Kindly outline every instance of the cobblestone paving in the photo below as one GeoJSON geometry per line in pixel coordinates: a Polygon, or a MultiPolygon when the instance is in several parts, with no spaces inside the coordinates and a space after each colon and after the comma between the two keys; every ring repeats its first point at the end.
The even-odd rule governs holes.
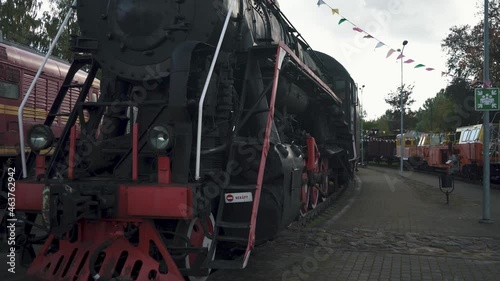
{"type": "Polygon", "coordinates": [[[374,280],[500,280],[500,240],[495,238],[465,237],[454,237],[438,235],[429,235],[414,233],[398,233],[359,229],[332,231],[317,228],[297,229],[292,228],[285,231],[276,239],[256,249],[247,268],[242,271],[220,271],[213,274],[209,280],[374,280]]]}
{"type": "MultiPolygon", "coordinates": [[[[500,233],[498,225],[483,225],[478,223],[480,211],[480,196],[467,194],[471,198],[455,193],[449,205],[445,205],[444,196],[435,187],[415,180],[416,175],[403,179],[396,176],[390,171],[369,169],[361,170],[359,185],[348,190],[339,202],[305,227],[294,226],[282,232],[276,239],[256,248],[246,269],[239,271],[216,271],[208,280],[312,280],[316,281],[331,280],[447,280],[500,280],[500,233]]],[[[496,214],[499,208],[492,200],[492,213],[496,214]]]]}

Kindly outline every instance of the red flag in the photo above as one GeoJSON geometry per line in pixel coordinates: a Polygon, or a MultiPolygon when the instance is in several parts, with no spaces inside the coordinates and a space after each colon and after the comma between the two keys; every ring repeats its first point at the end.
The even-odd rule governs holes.
{"type": "Polygon", "coordinates": [[[354,27],[353,30],[360,32],[363,32],[363,30],[358,27],[354,27]]]}

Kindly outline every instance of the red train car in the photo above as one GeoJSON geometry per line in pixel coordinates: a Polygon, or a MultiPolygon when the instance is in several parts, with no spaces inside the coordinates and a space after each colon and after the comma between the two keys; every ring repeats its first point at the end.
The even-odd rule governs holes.
{"type": "MultiPolygon", "coordinates": [[[[43,60],[44,56],[28,48],[0,39],[0,158],[3,166],[7,159],[16,157],[20,155],[19,142],[19,136],[18,111],[24,96],[31,84],[43,60]]],[[[23,119],[25,134],[35,124],[43,123],[63,83],[70,66],[67,62],[51,57],[46,64],[30,96],[24,109],[23,119]]],[[[74,85],[63,101],[61,107],[63,112],[70,112],[74,106],[80,90],[74,85]]],[[[62,115],[55,118],[53,127],[55,136],[57,137],[68,118],[62,115]]],[[[78,71],[71,85],[84,84],[86,75],[83,71],[78,71]]],[[[99,92],[99,80],[92,85],[91,99],[96,99],[99,92]]],[[[30,150],[26,145],[26,151],[30,150]]]]}

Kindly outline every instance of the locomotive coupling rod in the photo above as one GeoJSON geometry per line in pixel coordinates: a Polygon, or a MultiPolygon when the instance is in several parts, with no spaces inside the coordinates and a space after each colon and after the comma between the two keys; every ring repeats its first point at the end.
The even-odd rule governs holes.
{"type": "Polygon", "coordinates": [[[20,146],[21,158],[22,166],[23,178],[27,178],[27,173],[26,160],[24,139],[23,116],[23,110],[34,87],[45,65],[60,37],[64,28],[67,24],[72,13],[77,4],[77,0],[74,0],[70,8],[53,41],[46,55],[35,76],[28,90],[25,95],[21,104],[18,110],[18,121],[20,141],[20,146]]]}
{"type": "Polygon", "coordinates": [[[206,94],[210,81],[220,50],[227,28],[230,19],[234,4],[237,0],[232,0],[229,6],[227,14],[225,20],[216,49],[214,55],[204,86],[201,97],[199,103],[198,121],[197,132],[196,155],[195,181],[200,179],[200,167],[201,145],[201,135],[202,129],[203,111],[203,107],[206,94]]]}

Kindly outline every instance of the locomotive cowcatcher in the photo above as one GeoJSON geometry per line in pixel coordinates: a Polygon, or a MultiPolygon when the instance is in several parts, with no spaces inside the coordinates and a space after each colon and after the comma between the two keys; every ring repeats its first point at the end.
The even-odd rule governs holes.
{"type": "Polygon", "coordinates": [[[79,0],[76,5],[80,34],[72,39],[77,64],[88,70],[88,76],[61,136],[55,140],[50,129],[66,91],[59,93],[44,124],[32,128],[26,139],[34,152],[54,146],[51,158],[32,152],[28,157],[28,177],[16,185],[17,209],[24,212],[24,228],[18,239],[25,257],[35,256],[28,269],[29,275],[41,280],[203,280],[214,269],[233,269],[244,268],[255,245],[273,237],[300,215],[304,215],[349,181],[358,157],[359,135],[357,87],[343,66],[330,56],[312,50],[279,9],[278,2],[270,0],[245,0],[121,1],[79,0]],[[100,95],[97,101],[87,99],[90,86],[99,68],[102,72],[100,95]],[[41,228],[48,235],[34,237],[33,227],[41,228]],[[32,244],[43,242],[36,256],[32,244]],[[41,213],[42,223],[35,218],[41,213]]]}

